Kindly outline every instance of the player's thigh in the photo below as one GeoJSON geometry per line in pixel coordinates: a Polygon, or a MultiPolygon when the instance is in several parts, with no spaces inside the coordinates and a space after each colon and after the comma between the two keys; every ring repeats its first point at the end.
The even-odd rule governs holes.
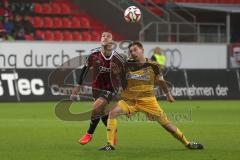
{"type": "Polygon", "coordinates": [[[109,91],[101,90],[97,89],[93,89],[93,96],[95,99],[95,101],[93,107],[94,112],[103,112],[105,108],[109,103],[112,99],[113,97],[111,92],[109,91]]]}
{"type": "Polygon", "coordinates": [[[131,100],[120,100],[117,104],[125,114],[130,115],[131,115],[138,111],[136,107],[136,102],[131,100]]]}
{"type": "Polygon", "coordinates": [[[165,125],[170,123],[170,122],[166,114],[162,108],[160,106],[158,102],[155,97],[147,97],[149,98],[144,98],[139,100],[137,107],[140,109],[138,110],[145,112],[150,120],[152,120],[156,121],[162,125],[165,125]]]}
{"type": "Polygon", "coordinates": [[[146,113],[150,115],[153,115],[160,116],[162,110],[159,105],[155,97],[146,97],[138,99],[136,106],[139,110],[146,113]]]}
{"type": "Polygon", "coordinates": [[[108,101],[104,98],[100,97],[96,99],[93,105],[93,114],[99,114],[104,112],[105,107],[108,103],[108,101]]]}

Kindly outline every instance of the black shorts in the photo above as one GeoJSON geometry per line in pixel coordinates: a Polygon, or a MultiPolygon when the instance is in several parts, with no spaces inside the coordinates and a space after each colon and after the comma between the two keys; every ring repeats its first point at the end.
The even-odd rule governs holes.
{"type": "Polygon", "coordinates": [[[115,93],[110,91],[98,89],[93,89],[92,91],[94,100],[95,100],[101,97],[101,98],[105,98],[103,99],[107,100],[108,104],[113,98],[114,94],[115,93]]]}

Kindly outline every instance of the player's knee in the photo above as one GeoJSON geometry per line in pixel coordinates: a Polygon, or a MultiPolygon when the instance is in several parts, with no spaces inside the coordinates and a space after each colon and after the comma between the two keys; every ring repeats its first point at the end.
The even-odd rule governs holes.
{"type": "Polygon", "coordinates": [[[116,118],[118,114],[118,107],[114,107],[109,113],[109,118],[116,118]]]}
{"type": "Polygon", "coordinates": [[[116,112],[113,110],[112,109],[109,113],[109,118],[116,118],[116,112]]]}

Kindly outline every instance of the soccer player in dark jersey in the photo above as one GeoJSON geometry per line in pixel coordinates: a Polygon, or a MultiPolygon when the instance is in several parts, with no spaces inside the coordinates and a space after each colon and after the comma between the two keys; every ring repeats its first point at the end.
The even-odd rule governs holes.
{"type": "Polygon", "coordinates": [[[113,58],[118,56],[117,52],[112,49],[112,45],[113,39],[112,34],[108,32],[103,32],[101,36],[101,47],[93,49],[92,49],[90,54],[88,57],[80,75],[78,85],[73,88],[72,94],[70,98],[74,100],[78,94],[81,86],[86,75],[89,70],[92,69],[93,71],[92,89],[93,93],[94,100],[93,108],[90,125],[88,130],[86,134],[81,138],[79,139],[79,143],[83,145],[86,144],[91,141],[94,132],[100,120],[100,118],[106,127],[107,123],[108,115],[104,114],[103,113],[106,106],[111,100],[113,95],[114,90],[110,79],[110,63],[113,58]]]}
{"type": "MultiPolygon", "coordinates": [[[[129,50],[131,59],[124,63],[124,69],[123,76],[126,80],[126,84],[123,85],[123,89],[121,93],[121,100],[113,107],[109,113],[109,117],[107,127],[107,145],[99,149],[107,152],[108,151],[115,150],[114,137],[116,132],[117,124],[117,120],[116,118],[120,115],[125,114],[129,116],[137,112],[142,112],[147,114],[151,119],[156,121],[165,129],[170,133],[185,146],[190,149],[203,149],[203,145],[199,143],[194,142],[190,142],[184,135],[168,118],[164,111],[160,106],[156,99],[154,89],[155,85],[159,85],[165,94],[168,102],[174,102],[174,99],[171,94],[161,72],[161,68],[158,63],[153,62],[149,60],[144,57],[144,48],[140,42],[134,42],[129,45],[129,50]]],[[[119,70],[117,75],[121,75],[121,70],[119,70]]],[[[112,71],[116,71],[115,69],[112,71]]]]}

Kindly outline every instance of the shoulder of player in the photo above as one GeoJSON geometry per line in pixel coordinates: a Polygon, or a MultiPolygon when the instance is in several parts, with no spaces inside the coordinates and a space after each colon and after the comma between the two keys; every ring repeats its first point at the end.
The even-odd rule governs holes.
{"type": "Polygon", "coordinates": [[[151,66],[155,73],[160,73],[158,72],[162,70],[161,69],[160,65],[156,62],[148,59],[147,62],[148,65],[151,66]]]}
{"type": "Polygon", "coordinates": [[[98,56],[101,51],[101,47],[96,47],[98,48],[91,49],[89,53],[89,56],[88,54],[86,58],[86,62],[88,65],[92,65],[91,64],[95,59],[97,59],[98,56]]]}
{"type": "Polygon", "coordinates": [[[147,64],[148,64],[153,67],[159,67],[159,64],[156,62],[149,59],[147,59],[147,64]]]}
{"type": "Polygon", "coordinates": [[[90,50],[90,55],[88,56],[99,54],[101,51],[101,47],[98,47],[90,50]]]}
{"type": "Polygon", "coordinates": [[[157,62],[147,58],[147,63],[148,63],[152,65],[158,65],[158,63],[157,62]]]}
{"type": "Polygon", "coordinates": [[[101,53],[101,47],[97,47],[99,48],[95,48],[90,50],[90,54],[87,56],[87,60],[92,60],[98,58],[100,53],[101,53]]]}
{"type": "Polygon", "coordinates": [[[125,63],[127,60],[127,56],[123,54],[119,54],[118,52],[114,50],[113,53],[113,57],[114,59],[112,60],[116,59],[123,63],[125,63]]]}

